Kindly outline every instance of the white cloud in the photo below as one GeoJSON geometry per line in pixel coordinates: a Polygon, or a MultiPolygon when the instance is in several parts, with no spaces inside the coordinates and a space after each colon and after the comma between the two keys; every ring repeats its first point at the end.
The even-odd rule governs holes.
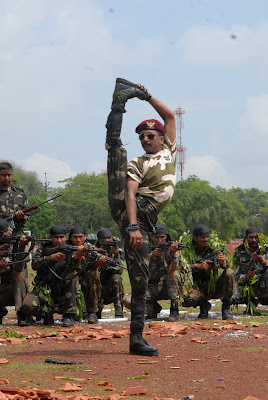
{"type": "Polygon", "coordinates": [[[50,182],[50,186],[54,187],[63,186],[57,182],[75,176],[78,172],[73,171],[70,166],[66,163],[62,161],[44,154],[35,153],[24,160],[23,167],[27,170],[35,171],[38,175],[41,181],[44,182],[45,178],[45,172],[47,177],[47,181],[50,182]]]}
{"type": "Polygon", "coordinates": [[[184,176],[187,177],[191,175],[195,175],[199,177],[199,178],[203,180],[207,180],[212,186],[219,186],[223,187],[228,188],[232,187],[232,179],[225,169],[218,160],[216,160],[213,156],[207,155],[207,156],[193,157],[187,158],[187,163],[185,167],[184,176]]]}

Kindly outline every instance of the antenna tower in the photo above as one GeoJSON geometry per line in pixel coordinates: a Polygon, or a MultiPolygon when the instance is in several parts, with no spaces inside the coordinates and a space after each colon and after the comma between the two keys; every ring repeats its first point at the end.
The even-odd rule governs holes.
{"type": "Polygon", "coordinates": [[[177,175],[181,174],[180,175],[180,179],[183,180],[183,174],[185,163],[185,155],[186,147],[183,147],[183,139],[182,130],[184,126],[183,118],[183,114],[186,112],[180,108],[177,108],[174,113],[175,113],[176,129],[177,144],[176,148],[177,152],[177,159],[176,163],[177,175]]]}

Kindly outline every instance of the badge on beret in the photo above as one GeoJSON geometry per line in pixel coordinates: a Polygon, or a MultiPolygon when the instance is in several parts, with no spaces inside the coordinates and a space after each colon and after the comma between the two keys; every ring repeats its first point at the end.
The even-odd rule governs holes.
{"type": "Polygon", "coordinates": [[[147,125],[148,129],[154,129],[155,123],[156,122],[147,121],[147,125]]]}

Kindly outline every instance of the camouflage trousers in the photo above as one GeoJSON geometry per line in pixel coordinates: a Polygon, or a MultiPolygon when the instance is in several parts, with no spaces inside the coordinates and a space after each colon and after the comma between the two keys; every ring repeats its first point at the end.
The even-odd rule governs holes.
{"type": "Polygon", "coordinates": [[[20,311],[24,300],[28,292],[27,275],[27,270],[25,269],[22,271],[17,271],[13,270],[10,275],[10,284],[5,284],[7,283],[0,284],[0,307],[11,306],[15,306],[15,311],[20,311]]]}
{"type": "Polygon", "coordinates": [[[122,310],[123,306],[124,288],[123,286],[121,274],[111,274],[109,278],[110,279],[103,279],[101,275],[101,303],[104,304],[108,304],[113,303],[115,307],[121,308],[122,310]]]}
{"type": "MultiPolygon", "coordinates": [[[[54,301],[54,305],[52,313],[56,312],[62,314],[68,313],[77,315],[77,303],[79,292],[79,279],[75,272],[72,272],[66,276],[65,280],[56,279],[52,282],[43,282],[44,285],[48,285],[50,289],[50,295],[53,301],[54,301]]],[[[40,295],[39,297],[38,291],[34,288],[25,298],[23,302],[23,312],[28,315],[40,316],[44,316],[45,312],[44,311],[45,300],[40,295]]],[[[42,282],[38,282],[39,285],[42,285],[42,282]]]]}
{"type": "MultiPolygon", "coordinates": [[[[268,305],[268,271],[266,271],[264,275],[260,277],[260,278],[253,286],[253,288],[255,296],[260,304],[264,305],[268,305]]],[[[247,304],[248,300],[248,298],[243,295],[242,286],[238,285],[237,285],[235,289],[235,296],[233,302],[233,303],[238,304],[247,304]]],[[[253,300],[252,298],[251,301],[253,300]]]]}
{"type": "MultiPolygon", "coordinates": [[[[132,291],[131,302],[131,329],[143,328],[144,323],[146,300],[146,294],[149,276],[149,234],[153,231],[153,227],[156,222],[149,214],[137,205],[137,219],[143,239],[142,246],[138,249],[133,249],[129,244],[129,236],[124,229],[129,225],[124,198],[127,178],[127,151],[121,146],[121,142],[119,138],[121,126],[121,122],[117,120],[113,125],[113,114],[111,111],[106,126],[108,129],[106,141],[106,148],[108,151],[107,171],[108,175],[108,190],[109,206],[112,217],[119,226],[124,244],[125,254],[132,291]],[[114,142],[110,139],[114,138],[114,142]]],[[[123,117],[117,112],[116,117],[123,117]]]]}
{"type": "Polygon", "coordinates": [[[96,313],[98,310],[98,306],[100,295],[101,288],[100,275],[100,274],[97,268],[93,270],[89,270],[84,273],[80,276],[80,281],[81,287],[84,297],[87,312],[90,313],[96,313]]]}
{"type": "Polygon", "coordinates": [[[154,281],[151,277],[148,284],[147,295],[147,304],[151,303],[152,304],[159,300],[166,300],[175,298],[181,294],[181,284],[180,273],[176,269],[173,273],[171,278],[168,273],[163,274],[163,275],[158,281],[154,281]]]}
{"type": "Polygon", "coordinates": [[[195,307],[199,305],[200,301],[215,299],[221,298],[226,300],[231,301],[234,291],[235,283],[235,275],[233,270],[229,268],[225,269],[216,282],[216,286],[214,291],[209,293],[208,286],[209,280],[204,280],[196,281],[198,288],[192,288],[183,293],[183,298],[184,300],[182,305],[185,307],[195,307]]]}

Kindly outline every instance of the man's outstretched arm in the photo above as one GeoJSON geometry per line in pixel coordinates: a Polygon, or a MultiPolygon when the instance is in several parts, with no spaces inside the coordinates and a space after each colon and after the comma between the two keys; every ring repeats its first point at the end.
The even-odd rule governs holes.
{"type": "Polygon", "coordinates": [[[154,108],[164,121],[165,131],[165,133],[169,139],[172,144],[175,141],[176,137],[175,117],[173,111],[163,103],[154,97],[150,97],[152,98],[148,101],[152,106],[154,108]]]}
{"type": "MultiPolygon", "coordinates": [[[[176,134],[175,117],[174,113],[172,110],[159,100],[149,94],[147,90],[144,86],[139,84],[138,87],[144,91],[142,92],[148,93],[148,99],[146,99],[152,106],[157,112],[164,121],[165,130],[165,134],[166,134],[171,142],[172,143],[174,142],[176,138],[176,134]]],[[[140,97],[141,101],[145,99],[140,97]]]]}

